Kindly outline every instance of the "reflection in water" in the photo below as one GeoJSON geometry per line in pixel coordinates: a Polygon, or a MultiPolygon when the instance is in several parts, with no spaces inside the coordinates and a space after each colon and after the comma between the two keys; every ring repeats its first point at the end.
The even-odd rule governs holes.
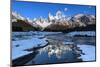
{"type": "Polygon", "coordinates": [[[80,48],[72,42],[68,42],[64,43],[64,42],[51,39],[46,40],[48,41],[48,45],[44,47],[39,49],[38,52],[39,50],[39,54],[33,59],[29,62],[26,64],[37,64],[50,63],[65,62],[74,62],[77,61],[75,62],[81,61],[83,61],[79,58],[81,54],[85,55],[84,54],[82,51],[81,49],[80,51],[80,48]],[[31,62],[34,61],[34,63],[31,62]]]}
{"type": "Polygon", "coordinates": [[[30,52],[31,51],[35,52],[38,51],[38,54],[32,54],[36,56],[34,57],[30,60],[30,61],[25,64],[26,65],[42,64],[51,63],[56,63],[71,62],[75,62],[90,61],[94,61],[95,59],[95,37],[84,37],[86,36],[82,37],[77,36],[79,37],[69,36],[66,35],[68,34],[58,33],[54,33],[52,34],[48,32],[49,33],[35,33],[31,35],[29,35],[25,36],[27,35],[22,36],[24,35],[18,36],[14,36],[14,41],[18,40],[22,40],[26,38],[26,39],[30,40],[29,39],[31,40],[33,38],[41,39],[46,38],[45,42],[46,41],[49,42],[45,45],[41,47],[40,48],[41,44],[38,44],[38,48],[37,46],[34,50],[34,46],[31,50],[31,48],[26,50],[30,52]],[[92,49],[91,47],[92,44],[92,49]]]}
{"type": "Polygon", "coordinates": [[[54,55],[58,58],[61,58],[62,55],[70,51],[74,51],[78,54],[81,54],[82,53],[80,49],[75,45],[74,44],[73,42],[69,42],[65,44],[61,41],[58,41],[49,39],[49,41],[48,39],[49,45],[39,50],[41,55],[42,52],[46,52],[47,50],[49,58],[50,56],[54,55]]]}

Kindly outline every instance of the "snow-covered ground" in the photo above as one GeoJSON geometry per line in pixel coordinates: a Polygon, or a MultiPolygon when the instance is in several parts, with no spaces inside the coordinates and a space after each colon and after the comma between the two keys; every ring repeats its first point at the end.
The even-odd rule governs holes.
{"type": "Polygon", "coordinates": [[[76,32],[71,32],[66,35],[70,36],[81,35],[93,36],[96,36],[96,32],[94,31],[74,31],[76,32]]]}
{"type": "Polygon", "coordinates": [[[28,49],[34,47],[38,47],[38,45],[41,46],[43,46],[47,44],[46,40],[45,42],[46,38],[42,39],[34,38],[31,39],[23,40],[12,41],[12,59],[15,59],[24,55],[31,53],[32,52],[23,51],[26,49],[28,49]],[[19,45],[17,48],[16,45],[19,45]]]}
{"type": "Polygon", "coordinates": [[[80,49],[84,52],[82,53],[85,53],[85,55],[81,55],[80,59],[81,57],[83,61],[95,61],[95,57],[96,59],[95,54],[95,46],[89,45],[81,45],[83,44],[77,46],[81,48],[80,49]]]}

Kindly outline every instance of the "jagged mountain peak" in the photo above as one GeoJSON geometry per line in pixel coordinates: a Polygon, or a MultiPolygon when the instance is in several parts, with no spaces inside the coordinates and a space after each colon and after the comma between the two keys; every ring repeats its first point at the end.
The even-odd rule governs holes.
{"type": "Polygon", "coordinates": [[[29,23],[32,23],[33,22],[30,18],[26,18],[29,23]]]}
{"type": "Polygon", "coordinates": [[[44,28],[51,24],[52,23],[48,22],[48,20],[44,19],[39,20],[38,18],[35,22],[37,24],[43,28],[44,28]]]}
{"type": "Polygon", "coordinates": [[[62,13],[59,9],[56,13],[56,16],[62,15],[62,13]]]}
{"type": "Polygon", "coordinates": [[[55,19],[56,18],[57,19],[61,19],[63,16],[63,14],[59,9],[56,13],[55,19]]]}

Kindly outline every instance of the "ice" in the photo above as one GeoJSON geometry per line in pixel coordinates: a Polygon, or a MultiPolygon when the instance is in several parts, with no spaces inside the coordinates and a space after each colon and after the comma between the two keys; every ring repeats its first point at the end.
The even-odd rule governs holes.
{"type": "Polygon", "coordinates": [[[31,32],[12,32],[12,36],[23,35],[23,36],[26,35],[32,35],[34,33],[30,31],[31,32]]]}
{"type": "Polygon", "coordinates": [[[42,39],[34,38],[30,38],[32,39],[22,40],[12,41],[12,59],[15,59],[21,56],[31,53],[32,52],[23,51],[26,49],[28,49],[34,47],[43,46],[47,44],[46,40],[45,42],[46,38],[42,39]],[[17,48],[16,45],[19,45],[17,48]]]}
{"type": "Polygon", "coordinates": [[[51,35],[56,34],[62,34],[62,32],[34,32],[34,34],[39,35],[50,35],[53,34],[51,35]]]}
{"type": "Polygon", "coordinates": [[[63,32],[41,32],[33,31],[35,32],[29,31],[31,32],[12,32],[12,36],[23,35],[24,36],[25,35],[29,35],[27,36],[31,35],[30,36],[34,34],[35,35],[42,35],[40,36],[44,35],[57,34],[61,34],[63,32]]]}
{"type": "Polygon", "coordinates": [[[94,61],[95,59],[95,46],[89,45],[81,45],[83,44],[77,46],[81,48],[80,49],[84,52],[82,53],[85,53],[85,55],[81,55],[80,59],[81,57],[83,61],[94,61]]]}
{"type": "Polygon", "coordinates": [[[96,35],[95,31],[79,31],[81,32],[75,31],[75,32],[71,32],[66,35],[70,36],[81,35],[82,35],[95,36],[96,35]]]}

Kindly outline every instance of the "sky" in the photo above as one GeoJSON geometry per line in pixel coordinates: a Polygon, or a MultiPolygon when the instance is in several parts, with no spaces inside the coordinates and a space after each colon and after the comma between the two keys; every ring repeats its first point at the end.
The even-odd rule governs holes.
{"type": "Polygon", "coordinates": [[[41,15],[43,18],[47,18],[48,16],[49,11],[52,15],[55,15],[58,10],[59,12],[59,10],[63,12],[63,14],[65,14],[67,16],[72,16],[78,14],[88,14],[95,15],[96,13],[96,9],[95,11],[96,7],[95,6],[87,5],[80,5],[66,4],[59,4],[55,3],[57,4],[51,3],[53,4],[49,3],[45,3],[33,2],[28,2],[18,1],[12,0],[12,4],[11,8],[13,12],[16,12],[20,14],[25,17],[27,17],[31,19],[35,18],[39,18],[41,15]]]}

